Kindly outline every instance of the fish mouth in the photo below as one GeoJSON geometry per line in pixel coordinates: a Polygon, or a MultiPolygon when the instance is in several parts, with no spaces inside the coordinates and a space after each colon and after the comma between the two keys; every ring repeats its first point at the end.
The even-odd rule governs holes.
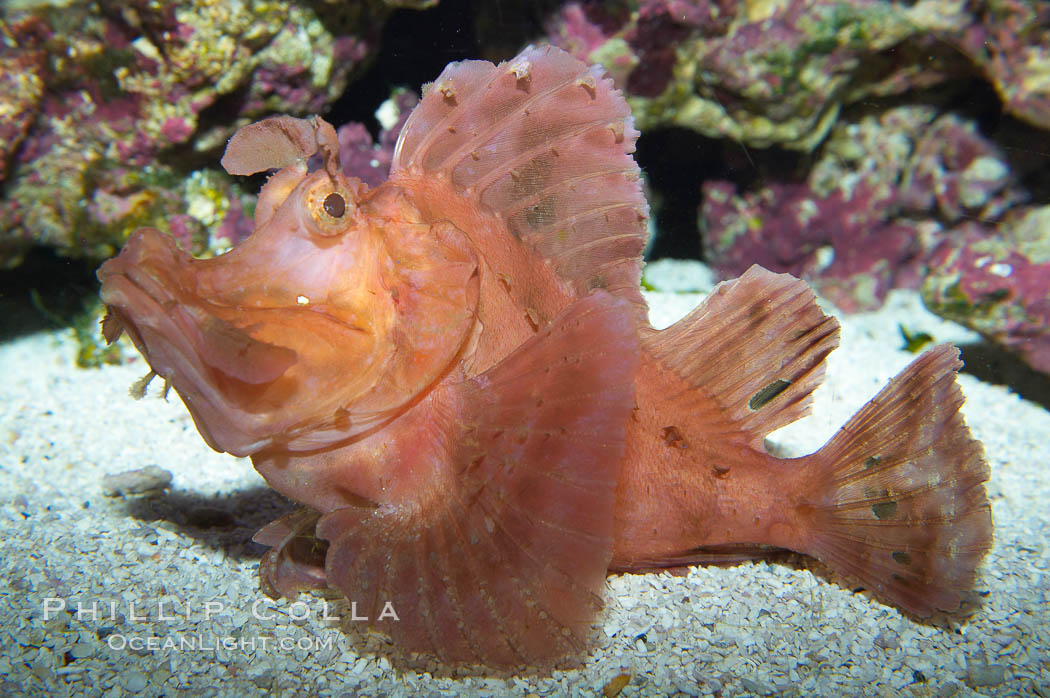
{"type": "Polygon", "coordinates": [[[248,392],[279,379],[296,361],[295,350],[259,341],[221,316],[227,309],[197,296],[193,264],[198,261],[177,247],[172,237],[154,229],[136,230],[118,256],[103,263],[96,274],[101,283],[100,296],[108,312],[102,331],[110,343],[125,331],[155,373],[165,379],[181,396],[205,441],[214,449],[240,456],[251,455],[270,443],[272,432],[266,430],[266,414],[247,410],[237,400],[238,388],[248,392]]]}

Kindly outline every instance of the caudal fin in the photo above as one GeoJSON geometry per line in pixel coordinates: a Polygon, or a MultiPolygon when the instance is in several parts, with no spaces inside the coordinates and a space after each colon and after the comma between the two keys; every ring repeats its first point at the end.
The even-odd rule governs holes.
{"type": "Polygon", "coordinates": [[[855,579],[884,600],[919,616],[930,616],[935,610],[954,611],[974,584],[977,568],[992,545],[992,517],[984,485],[990,474],[979,442],[972,438],[959,410],[964,399],[954,377],[961,364],[956,348],[944,344],[917,358],[844,426],[813,458],[814,487],[822,493],[802,506],[803,513],[812,516],[809,553],[842,574],[855,579]]]}

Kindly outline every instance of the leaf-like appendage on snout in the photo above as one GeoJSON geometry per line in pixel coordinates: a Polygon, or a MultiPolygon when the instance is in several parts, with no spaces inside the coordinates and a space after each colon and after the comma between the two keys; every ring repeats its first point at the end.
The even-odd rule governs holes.
{"type": "Polygon", "coordinates": [[[339,171],[338,152],[338,142],[334,128],[321,118],[301,119],[288,116],[275,116],[240,128],[228,142],[221,164],[227,172],[233,175],[248,175],[272,169],[278,169],[302,163],[318,151],[322,153],[326,170],[332,175],[339,171]]]}

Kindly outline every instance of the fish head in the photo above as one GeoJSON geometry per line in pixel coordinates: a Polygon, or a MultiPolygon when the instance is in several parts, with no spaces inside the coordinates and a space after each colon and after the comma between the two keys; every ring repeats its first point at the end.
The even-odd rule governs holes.
{"type": "Polygon", "coordinates": [[[172,237],[152,228],[135,232],[119,255],[100,266],[101,296],[108,310],[102,329],[109,342],[125,331],[153,369],[180,394],[203,437],[214,449],[244,456],[272,448],[298,451],[324,448],[376,428],[399,413],[447,371],[471,335],[477,305],[477,261],[464,236],[451,225],[422,221],[408,194],[387,186],[372,190],[339,170],[334,129],[324,121],[278,117],[243,128],[231,140],[222,164],[236,174],[280,166],[260,192],[252,235],[223,255],[200,260],[179,249],[172,237]],[[325,165],[311,173],[306,160],[319,149],[325,165]]]}

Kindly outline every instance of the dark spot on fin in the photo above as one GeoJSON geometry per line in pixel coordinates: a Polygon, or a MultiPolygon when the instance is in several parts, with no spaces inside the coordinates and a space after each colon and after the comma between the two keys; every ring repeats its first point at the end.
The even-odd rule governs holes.
{"type": "Polygon", "coordinates": [[[668,446],[674,448],[687,449],[688,445],[675,426],[671,425],[672,426],[667,426],[662,429],[662,437],[668,446]]]}
{"type": "Polygon", "coordinates": [[[894,516],[898,507],[897,502],[893,501],[883,502],[872,505],[872,512],[880,520],[890,518],[894,516]]]}
{"type": "Polygon", "coordinates": [[[874,467],[880,463],[882,459],[881,456],[875,455],[868,457],[864,462],[864,467],[867,469],[874,467]]]}
{"type": "MultiPolygon", "coordinates": [[[[556,198],[552,196],[548,196],[527,208],[523,211],[524,220],[531,231],[537,231],[541,230],[553,220],[555,215],[556,198]]],[[[527,191],[527,187],[521,185],[520,189],[527,191]]]]}
{"type": "Polygon", "coordinates": [[[901,565],[906,566],[910,565],[912,561],[910,553],[897,551],[892,553],[892,557],[894,561],[901,565]]]}
{"type": "Polygon", "coordinates": [[[792,382],[782,379],[777,379],[764,387],[752,396],[748,403],[749,408],[753,411],[761,408],[770,402],[790,386],[792,382]]]}
{"type": "Polygon", "coordinates": [[[608,284],[603,275],[599,273],[588,280],[588,289],[591,290],[608,288],[608,284]]]}

